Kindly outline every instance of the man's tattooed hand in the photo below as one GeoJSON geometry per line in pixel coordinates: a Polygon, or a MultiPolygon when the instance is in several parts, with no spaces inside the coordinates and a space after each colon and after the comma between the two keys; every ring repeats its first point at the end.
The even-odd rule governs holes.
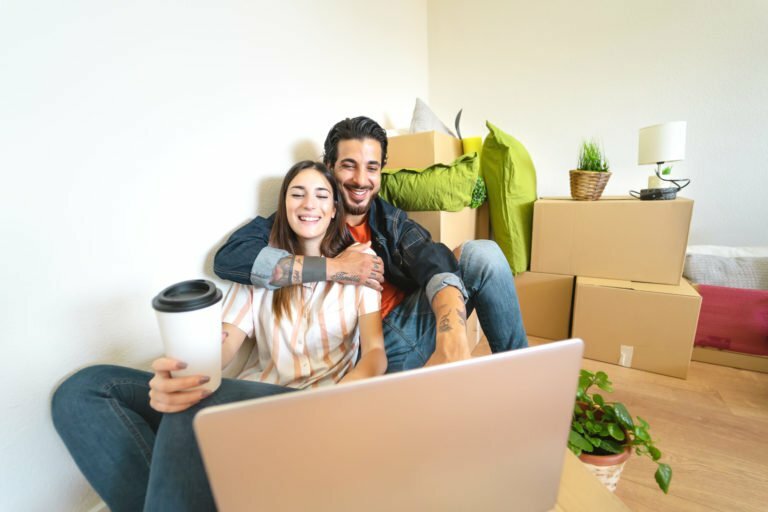
{"type": "Polygon", "coordinates": [[[354,283],[355,284],[360,283],[361,279],[359,275],[351,274],[344,272],[339,272],[330,276],[330,280],[337,282],[350,284],[354,283]]]}

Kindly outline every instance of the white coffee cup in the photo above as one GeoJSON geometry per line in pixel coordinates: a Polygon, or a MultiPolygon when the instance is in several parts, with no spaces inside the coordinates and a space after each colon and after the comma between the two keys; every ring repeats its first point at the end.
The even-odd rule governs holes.
{"type": "Polygon", "coordinates": [[[214,392],[221,384],[221,319],[222,293],[212,282],[205,280],[190,280],[174,284],[164,289],[153,299],[152,304],[157,316],[166,356],[188,364],[185,369],[172,372],[173,377],[196,375],[208,376],[211,380],[200,387],[214,392]]]}

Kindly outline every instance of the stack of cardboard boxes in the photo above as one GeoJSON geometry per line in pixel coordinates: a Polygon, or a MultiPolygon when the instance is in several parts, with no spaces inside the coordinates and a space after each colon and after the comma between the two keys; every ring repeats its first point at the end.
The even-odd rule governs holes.
{"type": "Polygon", "coordinates": [[[701,301],[700,296],[682,276],[693,202],[684,198],[668,201],[642,201],[626,197],[577,202],[570,199],[541,199],[534,204],[534,214],[531,271],[516,276],[515,280],[530,345],[571,337],[583,338],[585,345],[584,357],[681,378],[687,377],[701,301]]]}
{"type": "MultiPolygon", "coordinates": [[[[447,134],[433,131],[390,137],[388,143],[388,155],[387,168],[425,168],[438,163],[449,164],[462,155],[462,141],[447,134]]],[[[452,250],[465,241],[469,240],[489,238],[489,215],[487,203],[476,209],[466,208],[457,212],[427,211],[407,212],[408,216],[427,230],[435,241],[443,243],[452,250]]],[[[475,313],[467,321],[467,332],[471,350],[478,343],[482,335],[477,317],[475,313]]]]}

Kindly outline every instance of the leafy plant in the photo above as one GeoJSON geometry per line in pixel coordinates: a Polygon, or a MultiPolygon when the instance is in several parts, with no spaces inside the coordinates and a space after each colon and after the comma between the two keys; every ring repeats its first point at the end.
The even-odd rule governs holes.
{"type": "Polygon", "coordinates": [[[622,402],[606,402],[602,395],[589,392],[593,385],[606,392],[613,392],[612,384],[606,373],[600,371],[594,373],[581,369],[568,443],[569,449],[578,456],[585,452],[596,455],[621,454],[627,446],[633,447],[637,456],[646,455],[658,464],[655,480],[663,492],[667,494],[672,476],[672,470],[669,465],[659,462],[662,453],[655,445],[649,433],[650,425],[638,415],[636,423],[622,402]]]}
{"type": "Polygon", "coordinates": [[[586,140],[582,142],[579,153],[578,170],[582,170],[604,172],[608,172],[608,162],[604,157],[603,152],[599,144],[594,140],[588,141],[586,140]]]}
{"type": "Polygon", "coordinates": [[[478,177],[474,188],[473,188],[471,200],[469,207],[472,208],[477,208],[483,204],[487,199],[487,188],[485,183],[482,177],[478,177]]]}

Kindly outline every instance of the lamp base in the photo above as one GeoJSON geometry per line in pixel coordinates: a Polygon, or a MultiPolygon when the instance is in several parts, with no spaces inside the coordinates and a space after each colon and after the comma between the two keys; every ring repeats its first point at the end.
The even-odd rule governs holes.
{"type": "Polygon", "coordinates": [[[676,194],[679,189],[675,187],[670,187],[668,188],[655,188],[641,189],[639,196],[639,199],[644,200],[673,200],[676,198],[676,194]]]}

